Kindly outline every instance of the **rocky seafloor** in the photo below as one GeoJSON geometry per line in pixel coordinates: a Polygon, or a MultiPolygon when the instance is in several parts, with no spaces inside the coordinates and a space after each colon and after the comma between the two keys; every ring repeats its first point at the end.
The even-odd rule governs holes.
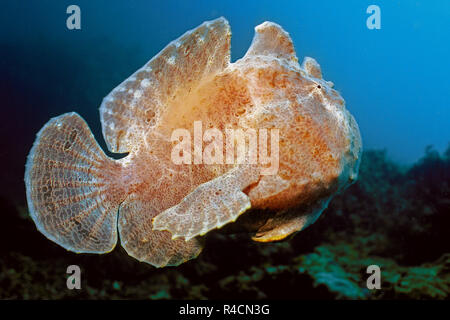
{"type": "Polygon", "coordinates": [[[112,253],[103,255],[74,254],[54,244],[37,231],[27,212],[25,203],[15,203],[5,198],[0,198],[1,223],[0,242],[0,299],[221,299],[234,298],[259,299],[263,298],[278,299],[449,299],[450,288],[450,146],[442,156],[430,147],[420,161],[409,167],[402,167],[389,160],[385,151],[368,151],[363,154],[359,181],[334,199],[316,223],[287,241],[267,244],[253,242],[245,235],[224,235],[217,231],[206,239],[206,247],[199,257],[180,266],[158,269],[132,259],[119,245],[112,253]],[[378,265],[381,269],[381,290],[369,290],[366,285],[367,274],[366,269],[368,265],[378,265]],[[66,286],[68,265],[80,265],[81,273],[81,290],[68,290],[66,286]]]}

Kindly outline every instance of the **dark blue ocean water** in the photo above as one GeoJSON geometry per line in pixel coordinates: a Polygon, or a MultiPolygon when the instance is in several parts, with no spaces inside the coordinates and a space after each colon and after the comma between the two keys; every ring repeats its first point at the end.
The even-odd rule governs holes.
{"type": "Polygon", "coordinates": [[[3,189],[12,194],[23,194],[22,180],[25,160],[37,132],[50,118],[71,111],[76,111],[86,119],[103,147],[98,110],[102,99],[106,94],[163,48],[167,43],[206,20],[224,16],[229,20],[232,30],[232,61],[243,56],[251,42],[255,26],[267,20],[280,24],[292,36],[300,62],[306,56],[314,57],[321,65],[325,79],[333,81],[345,99],[348,108],[359,124],[365,148],[386,148],[391,158],[405,164],[411,163],[421,156],[426,145],[432,145],[442,152],[450,140],[450,1],[384,1],[378,0],[362,1],[102,1],[2,1],[0,9],[0,78],[1,138],[0,161],[4,169],[2,176],[3,189]],[[67,30],[66,25],[66,7],[76,3],[81,9],[81,30],[67,30]],[[373,3],[381,8],[381,30],[368,30],[366,8],[373,3]]]}

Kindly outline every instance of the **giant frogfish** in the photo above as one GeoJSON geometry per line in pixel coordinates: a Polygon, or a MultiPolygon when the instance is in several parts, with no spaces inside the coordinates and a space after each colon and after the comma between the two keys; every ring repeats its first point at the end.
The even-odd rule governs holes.
{"type": "Polygon", "coordinates": [[[108,94],[102,101],[100,115],[103,135],[110,152],[128,154],[117,160],[106,156],[83,119],[76,113],[69,113],[53,118],[39,131],[26,163],[25,182],[29,212],[39,231],[51,240],[68,250],[79,253],[106,253],[112,251],[118,240],[130,256],[157,267],[178,265],[199,255],[209,232],[222,226],[237,224],[246,215],[255,221],[248,230],[253,240],[263,242],[281,240],[313,223],[327,206],[332,197],[357,180],[362,147],[358,124],[347,110],[343,99],[330,82],[323,79],[320,66],[314,59],[307,57],[299,65],[291,37],[277,23],[265,22],[256,27],[253,41],[245,56],[234,63],[230,61],[230,26],[223,17],[202,24],[168,44],[163,50],[108,94]]]}

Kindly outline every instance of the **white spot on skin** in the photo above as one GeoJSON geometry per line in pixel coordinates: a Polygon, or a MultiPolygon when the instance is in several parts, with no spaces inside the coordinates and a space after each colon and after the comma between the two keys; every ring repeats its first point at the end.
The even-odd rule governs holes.
{"type": "Polygon", "coordinates": [[[314,180],[320,180],[320,179],[322,175],[318,172],[313,172],[311,175],[311,176],[313,179],[314,180]]]}
{"type": "Polygon", "coordinates": [[[343,113],[335,108],[335,112],[334,112],[337,119],[337,120],[340,124],[341,126],[344,122],[344,118],[343,113]]]}
{"type": "Polygon", "coordinates": [[[136,90],[134,93],[134,97],[135,99],[139,99],[142,95],[142,91],[140,90],[136,90]]]}
{"type": "Polygon", "coordinates": [[[147,79],[143,79],[141,82],[141,87],[145,88],[149,86],[150,85],[150,81],[147,79]]]}
{"type": "Polygon", "coordinates": [[[172,65],[175,64],[175,56],[171,56],[168,60],[167,58],[167,62],[172,65]]]}
{"type": "Polygon", "coordinates": [[[125,157],[116,161],[118,161],[118,163],[120,163],[125,167],[129,166],[133,161],[132,162],[132,157],[128,155],[128,156],[125,157]]]}

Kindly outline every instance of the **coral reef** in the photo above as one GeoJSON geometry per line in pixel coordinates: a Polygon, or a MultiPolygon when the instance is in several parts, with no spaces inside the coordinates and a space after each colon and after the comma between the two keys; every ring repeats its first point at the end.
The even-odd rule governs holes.
{"type": "Polygon", "coordinates": [[[241,235],[227,235],[215,230],[207,239],[206,248],[201,256],[176,268],[157,269],[126,257],[126,252],[121,248],[108,255],[79,255],[69,252],[46,240],[35,228],[23,204],[18,207],[2,197],[0,205],[7,231],[0,234],[0,299],[203,299],[236,298],[259,299],[448,299],[450,291],[450,258],[448,226],[450,222],[450,147],[442,156],[429,147],[423,158],[411,167],[402,167],[390,161],[384,151],[368,151],[363,154],[359,181],[333,201],[327,211],[315,224],[288,241],[275,243],[256,243],[241,235]],[[82,272],[82,290],[68,290],[66,286],[66,267],[73,264],[80,265],[82,272]],[[367,265],[378,264],[381,269],[381,290],[367,290],[367,265]]]}

